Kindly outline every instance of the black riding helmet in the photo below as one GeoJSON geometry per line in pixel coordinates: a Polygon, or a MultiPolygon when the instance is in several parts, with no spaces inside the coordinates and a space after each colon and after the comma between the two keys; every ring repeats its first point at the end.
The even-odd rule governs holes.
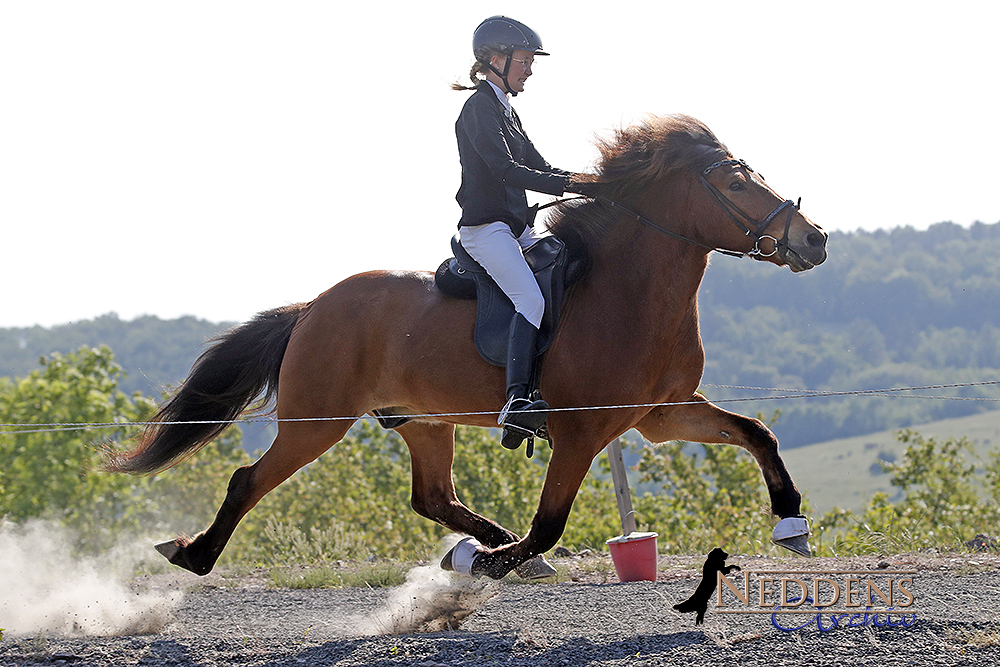
{"type": "Polygon", "coordinates": [[[540,38],[532,29],[516,20],[500,15],[485,19],[476,29],[473,38],[473,49],[476,60],[488,67],[502,79],[507,92],[516,95],[511,89],[507,79],[514,50],[528,51],[536,55],[550,55],[543,50],[540,38]],[[491,64],[491,57],[495,52],[506,56],[504,71],[500,71],[491,64]]]}

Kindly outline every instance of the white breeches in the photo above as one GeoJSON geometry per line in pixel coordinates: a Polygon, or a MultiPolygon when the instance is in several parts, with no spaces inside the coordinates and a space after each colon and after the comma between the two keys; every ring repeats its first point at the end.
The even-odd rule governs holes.
{"type": "Polygon", "coordinates": [[[543,237],[528,225],[519,237],[515,237],[511,229],[506,223],[500,221],[471,227],[465,226],[460,228],[460,239],[463,247],[486,271],[514,304],[516,312],[521,313],[534,327],[539,328],[544,314],[544,298],[536,281],[523,256],[523,251],[543,237]]]}

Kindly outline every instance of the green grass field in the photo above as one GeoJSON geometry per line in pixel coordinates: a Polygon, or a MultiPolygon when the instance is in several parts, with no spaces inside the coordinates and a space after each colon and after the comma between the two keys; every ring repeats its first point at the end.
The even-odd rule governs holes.
{"type": "MultiPolygon", "coordinates": [[[[899,458],[905,452],[905,445],[897,440],[898,429],[884,431],[851,438],[833,440],[798,448],[782,450],[782,457],[798,487],[806,496],[817,513],[826,512],[835,506],[856,511],[862,510],[875,492],[883,491],[893,500],[898,490],[890,485],[891,475],[882,473],[876,463],[879,458],[890,461],[899,458]]],[[[989,450],[1000,447],[1000,411],[991,411],[972,416],[938,421],[909,428],[928,438],[933,438],[939,441],[967,437],[974,445],[978,454],[982,456],[989,450]]]]}

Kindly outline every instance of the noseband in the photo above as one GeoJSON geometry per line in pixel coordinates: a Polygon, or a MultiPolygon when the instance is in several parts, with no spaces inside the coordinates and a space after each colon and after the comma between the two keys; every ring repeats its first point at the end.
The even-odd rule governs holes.
{"type": "Polygon", "coordinates": [[[801,199],[796,203],[790,200],[785,200],[762,220],[758,221],[741,209],[718,189],[708,181],[707,176],[715,169],[728,166],[740,166],[751,173],[756,173],[743,159],[727,159],[713,163],[698,175],[698,179],[741,231],[754,239],[754,247],[747,255],[755,258],[764,259],[777,253],[782,260],[786,260],[788,249],[788,237],[792,217],[795,211],[799,210],[801,199]],[[765,233],[768,227],[781,212],[787,210],[783,234],[780,240],[774,236],[765,233]],[[768,254],[762,251],[760,244],[763,239],[770,239],[775,246],[768,254]]]}

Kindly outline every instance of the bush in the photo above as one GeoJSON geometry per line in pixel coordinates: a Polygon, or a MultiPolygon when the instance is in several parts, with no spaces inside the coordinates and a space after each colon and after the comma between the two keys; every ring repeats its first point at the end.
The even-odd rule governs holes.
{"type": "Polygon", "coordinates": [[[885,553],[928,548],[947,549],[963,549],[967,540],[1000,524],[1000,448],[992,451],[985,462],[977,459],[972,445],[966,438],[950,439],[940,443],[910,430],[902,430],[898,439],[908,447],[900,460],[893,462],[879,461],[882,470],[892,475],[891,484],[900,488],[905,495],[901,501],[892,504],[884,493],[875,494],[861,516],[835,508],[823,516],[817,525],[824,537],[824,544],[832,554],[885,553]]]}
{"type": "Polygon", "coordinates": [[[42,368],[17,381],[0,380],[0,422],[19,425],[0,437],[0,507],[0,517],[19,524],[35,518],[52,520],[75,529],[77,551],[93,553],[102,551],[125,536],[137,536],[181,522],[185,530],[210,521],[225,492],[225,482],[219,489],[218,475],[247,461],[236,429],[231,429],[205,449],[199,457],[187,460],[158,478],[143,478],[95,473],[110,441],[136,435],[139,429],[125,424],[142,421],[153,412],[154,402],[138,393],[128,397],[116,388],[123,372],[108,348],[82,348],[67,355],[56,354],[41,360],[42,368]],[[76,424],[117,424],[123,426],[99,429],[70,426],[76,424]]]}
{"type": "MultiPolygon", "coordinates": [[[[370,421],[361,421],[332,449],[275,489],[244,519],[227,553],[231,559],[265,563],[273,561],[267,554],[275,549],[309,560],[316,557],[315,541],[325,532],[338,525],[349,527],[350,547],[343,552],[348,558],[427,558],[433,555],[447,529],[416,514],[410,507],[410,464],[407,446],[396,432],[382,430],[370,421]],[[277,543],[294,538],[299,546],[291,552],[277,543]],[[281,517],[280,524],[274,523],[274,517],[281,517]]],[[[540,442],[532,459],[500,447],[496,431],[461,426],[456,429],[453,478],[460,500],[474,511],[522,535],[529,528],[539,499],[550,451],[540,442]]],[[[581,520],[571,522],[563,543],[592,546],[618,533],[616,529],[606,529],[608,510],[614,511],[614,499],[608,483],[591,477],[585,483],[573,514],[581,520]]]]}
{"type": "MultiPolygon", "coordinates": [[[[76,352],[42,359],[42,368],[17,381],[0,380],[0,422],[11,425],[0,436],[0,518],[22,523],[35,518],[53,519],[76,530],[78,552],[99,552],[125,536],[147,536],[152,532],[198,532],[209,525],[222,502],[233,470],[251,461],[241,447],[239,429],[231,428],[193,457],[156,476],[144,478],[94,473],[105,442],[138,434],[127,422],[141,422],[153,409],[153,401],[140,395],[126,396],[116,388],[122,372],[107,348],[82,348],[76,352]],[[122,424],[98,431],[44,426],[81,423],[122,424]]],[[[290,562],[320,567],[340,559],[426,559],[434,553],[447,530],[410,510],[410,462],[406,445],[395,432],[382,430],[370,421],[360,421],[340,444],[272,491],[242,522],[221,562],[273,565],[290,562]]],[[[820,555],[903,551],[927,547],[954,548],[1000,521],[1000,449],[980,462],[966,439],[937,442],[908,430],[899,435],[908,448],[900,460],[879,464],[905,496],[893,505],[884,494],[875,496],[861,516],[835,509],[814,523],[814,547],[820,555]]],[[[743,555],[771,551],[769,502],[757,463],[737,447],[672,442],[658,447],[633,445],[640,452],[635,472],[646,491],[634,500],[639,529],[657,531],[661,550],[671,553],[703,553],[718,545],[743,555]]],[[[522,535],[532,524],[551,451],[541,442],[532,460],[499,447],[495,430],[458,427],[453,478],[460,497],[471,509],[522,535]]],[[[602,456],[580,490],[561,543],[569,548],[603,550],[605,540],[621,532],[606,456],[602,456]]]]}

